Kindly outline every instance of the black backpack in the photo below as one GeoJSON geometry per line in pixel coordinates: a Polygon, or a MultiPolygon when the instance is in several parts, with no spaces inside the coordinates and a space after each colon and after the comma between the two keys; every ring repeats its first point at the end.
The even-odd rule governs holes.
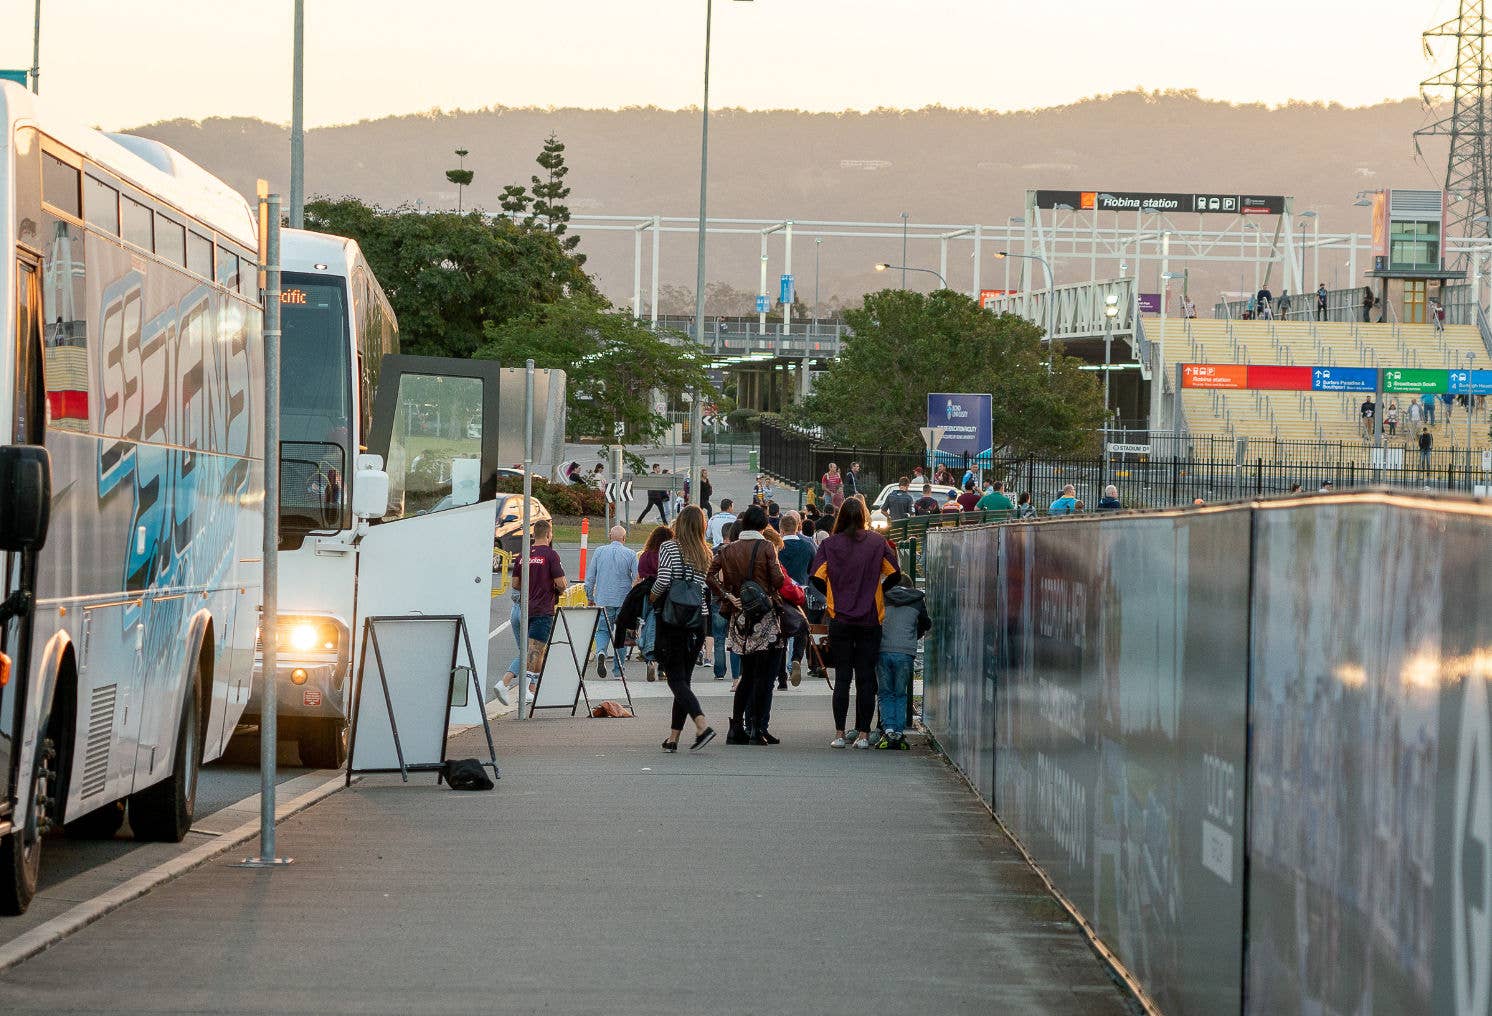
{"type": "Polygon", "coordinates": [[[754,577],[756,556],[763,541],[754,541],[747,572],[748,577],[743,581],[738,595],[741,611],[748,629],[752,628],[769,614],[772,609],[772,600],[770,595],[754,577]]]}

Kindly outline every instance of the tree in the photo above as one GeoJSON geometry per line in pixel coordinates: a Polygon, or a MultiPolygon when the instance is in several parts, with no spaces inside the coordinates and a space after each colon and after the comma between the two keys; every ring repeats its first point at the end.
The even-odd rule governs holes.
{"type": "Polygon", "coordinates": [[[619,421],[632,441],[646,443],[662,436],[668,420],[653,411],[652,393],[657,390],[673,400],[696,387],[706,399],[718,394],[708,377],[706,361],[694,345],[677,333],[656,333],[595,296],[536,306],[528,315],[486,327],[486,342],[476,355],[513,366],[533,357],[536,367],[567,370],[567,437],[610,436],[619,421]]]}
{"type": "MultiPolygon", "coordinates": [[[[543,177],[537,175],[531,176],[531,190],[533,197],[533,208],[529,223],[536,223],[556,237],[563,237],[561,244],[565,250],[573,250],[581,240],[577,235],[564,236],[568,228],[570,208],[562,202],[570,195],[571,189],[562,182],[569,171],[564,158],[565,145],[552,132],[535,160],[547,175],[543,177]]],[[[582,264],[585,256],[579,255],[582,264]]]]}
{"type": "Polygon", "coordinates": [[[993,447],[1014,454],[1074,454],[1092,450],[1103,416],[1102,386],[1093,375],[1080,370],[1082,362],[1055,351],[1049,372],[1040,327],[1013,315],[993,315],[965,295],[946,289],[927,294],[889,289],[866,296],[860,308],[845,311],[845,322],[854,333],[794,416],[822,427],[832,441],[910,450],[922,446],[918,430],[926,421],[926,395],[939,391],[990,393],[993,397],[993,447]]]}
{"type": "Polygon", "coordinates": [[[446,179],[458,186],[458,215],[463,209],[463,198],[464,188],[472,183],[474,176],[474,171],[464,169],[464,158],[469,154],[468,150],[461,148],[454,151],[460,161],[460,168],[446,171],[446,179]]]}
{"type": "Polygon", "coordinates": [[[516,216],[526,215],[532,200],[525,187],[518,184],[510,184],[505,186],[500,196],[500,205],[504,211],[516,216]]]}
{"type": "Polygon", "coordinates": [[[486,340],[484,330],[530,314],[538,307],[571,299],[596,299],[594,283],[552,235],[504,220],[445,212],[421,213],[407,207],[385,210],[345,198],[310,202],[306,208],[307,228],[357,239],[399,318],[402,350],[418,354],[470,358],[486,340]]]}

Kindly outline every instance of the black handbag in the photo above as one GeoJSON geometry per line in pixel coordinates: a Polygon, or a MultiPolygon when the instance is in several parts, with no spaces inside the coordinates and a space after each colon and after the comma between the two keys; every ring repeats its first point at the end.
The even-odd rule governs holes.
{"type": "Polygon", "coordinates": [[[661,612],[661,620],[666,624],[691,631],[700,631],[704,629],[706,616],[703,598],[698,584],[694,581],[692,568],[681,558],[681,564],[685,572],[684,578],[670,583],[661,612]]]}

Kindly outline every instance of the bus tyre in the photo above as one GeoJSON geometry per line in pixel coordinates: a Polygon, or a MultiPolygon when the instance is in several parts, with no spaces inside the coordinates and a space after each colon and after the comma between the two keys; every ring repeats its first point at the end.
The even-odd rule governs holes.
{"type": "Polygon", "coordinates": [[[302,765],[315,769],[340,769],[346,761],[347,727],[344,721],[338,718],[326,719],[303,719],[298,735],[299,749],[302,765]]]}
{"type": "Polygon", "coordinates": [[[18,915],[25,912],[35,894],[38,884],[44,833],[47,827],[55,788],[55,746],[51,738],[41,738],[33,761],[31,789],[25,819],[0,841],[0,915],[18,915]]]}
{"type": "Polygon", "coordinates": [[[131,796],[129,800],[130,823],[136,839],[149,841],[178,842],[185,838],[194,816],[196,790],[202,755],[200,724],[200,683],[196,667],[189,676],[188,691],[179,724],[173,772],[166,780],[131,796]]]}

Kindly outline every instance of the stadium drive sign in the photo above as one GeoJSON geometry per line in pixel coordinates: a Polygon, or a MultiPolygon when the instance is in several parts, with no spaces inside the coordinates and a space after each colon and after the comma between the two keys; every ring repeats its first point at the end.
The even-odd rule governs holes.
{"type": "Polygon", "coordinates": [[[1063,206],[1076,210],[1123,212],[1153,208],[1161,212],[1239,214],[1280,214],[1284,213],[1285,197],[1276,195],[1256,195],[1199,193],[1128,192],[1048,190],[1036,190],[1035,195],[1035,208],[1048,210],[1063,206]]]}

